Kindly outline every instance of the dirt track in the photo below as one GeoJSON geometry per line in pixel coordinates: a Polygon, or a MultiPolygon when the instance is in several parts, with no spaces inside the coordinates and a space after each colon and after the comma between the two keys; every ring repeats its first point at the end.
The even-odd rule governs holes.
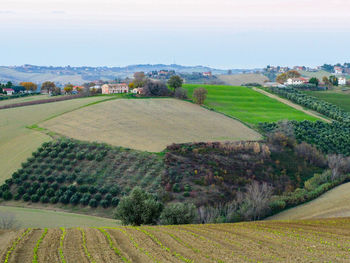
{"type": "Polygon", "coordinates": [[[331,123],[332,121],[321,116],[314,112],[315,111],[305,109],[301,106],[290,101],[286,99],[284,99],[274,94],[272,94],[261,89],[253,87],[252,89],[269,97],[277,100],[291,107],[301,111],[309,115],[320,119],[328,123],[331,123]]]}
{"type": "MultiPolygon", "coordinates": [[[[63,253],[67,263],[86,262],[106,263],[123,262],[137,262],[141,263],[156,262],[199,262],[203,263],[216,262],[349,262],[350,232],[350,219],[331,219],[326,220],[302,221],[270,221],[234,224],[212,224],[204,225],[123,227],[98,229],[92,228],[83,229],[86,240],[86,252],[83,246],[83,235],[80,229],[66,229],[66,234],[63,244],[63,253]]],[[[49,229],[38,250],[39,262],[61,262],[58,251],[62,231],[58,229],[49,229]]],[[[41,235],[42,230],[32,230],[18,244],[9,258],[9,262],[31,262],[34,246],[41,235]]],[[[3,255],[7,252],[13,243],[13,238],[4,246],[3,255]]],[[[5,235],[12,232],[2,231],[0,235],[0,240],[4,240],[5,235]]],[[[17,237],[22,235],[23,231],[17,231],[17,237]]]]}

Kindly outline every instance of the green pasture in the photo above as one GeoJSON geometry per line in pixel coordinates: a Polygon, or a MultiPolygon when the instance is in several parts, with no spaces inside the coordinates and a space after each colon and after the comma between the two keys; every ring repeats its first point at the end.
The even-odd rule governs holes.
{"type": "Polygon", "coordinates": [[[307,91],[306,93],[311,96],[312,96],[316,97],[320,99],[336,105],[343,109],[344,110],[350,112],[350,93],[338,93],[326,91],[307,91]]]}
{"type": "Polygon", "coordinates": [[[249,123],[254,125],[260,122],[275,122],[281,120],[298,120],[296,121],[309,120],[313,121],[317,119],[282,103],[274,99],[268,97],[247,87],[212,85],[203,85],[185,84],[184,87],[188,92],[188,96],[192,99],[193,90],[199,87],[203,87],[209,91],[205,102],[205,106],[238,119],[244,122],[249,123]]]}

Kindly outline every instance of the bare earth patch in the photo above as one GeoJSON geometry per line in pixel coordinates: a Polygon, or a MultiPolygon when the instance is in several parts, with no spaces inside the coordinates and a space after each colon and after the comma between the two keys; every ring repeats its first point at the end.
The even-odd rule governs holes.
{"type": "Polygon", "coordinates": [[[74,111],[42,123],[41,126],[53,131],[76,139],[103,142],[118,146],[153,152],[162,151],[168,145],[174,143],[178,143],[208,141],[224,141],[257,140],[261,138],[260,134],[244,125],[240,122],[225,116],[202,108],[194,104],[183,101],[172,99],[121,99],[119,100],[109,101],[74,111]]]}

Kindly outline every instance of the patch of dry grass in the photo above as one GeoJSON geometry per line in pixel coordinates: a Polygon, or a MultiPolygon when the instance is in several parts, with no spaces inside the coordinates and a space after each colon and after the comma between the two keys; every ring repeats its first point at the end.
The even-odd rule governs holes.
{"type": "Polygon", "coordinates": [[[205,109],[194,104],[183,101],[172,99],[138,99],[134,100],[130,99],[122,99],[106,102],[65,114],[41,124],[40,126],[50,130],[76,139],[103,142],[118,146],[153,152],[158,152],[164,150],[167,145],[174,143],[196,142],[203,141],[227,141],[250,140],[257,140],[261,138],[260,134],[249,128],[240,122],[220,114],[205,109]]]}

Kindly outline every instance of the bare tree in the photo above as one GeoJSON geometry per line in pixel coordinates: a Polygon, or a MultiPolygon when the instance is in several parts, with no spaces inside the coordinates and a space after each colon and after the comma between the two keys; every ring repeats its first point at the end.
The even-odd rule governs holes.
{"type": "Polygon", "coordinates": [[[245,211],[241,211],[247,219],[258,220],[268,212],[269,206],[270,201],[273,193],[273,187],[264,182],[260,184],[260,183],[254,180],[251,184],[246,187],[246,192],[242,194],[243,196],[243,203],[241,208],[245,211]]]}
{"type": "Polygon", "coordinates": [[[333,154],[335,155],[328,155],[327,157],[328,165],[332,172],[331,180],[336,180],[341,179],[342,176],[347,172],[348,172],[349,166],[349,159],[344,158],[342,155],[337,155],[333,154]]]}
{"type": "Polygon", "coordinates": [[[206,98],[206,96],[208,92],[205,88],[199,87],[201,88],[196,88],[193,93],[193,97],[196,103],[200,105],[202,105],[204,102],[206,98]]]}
{"type": "Polygon", "coordinates": [[[14,229],[19,227],[19,224],[14,215],[14,214],[6,212],[4,212],[0,211],[0,229],[14,229]]]}

